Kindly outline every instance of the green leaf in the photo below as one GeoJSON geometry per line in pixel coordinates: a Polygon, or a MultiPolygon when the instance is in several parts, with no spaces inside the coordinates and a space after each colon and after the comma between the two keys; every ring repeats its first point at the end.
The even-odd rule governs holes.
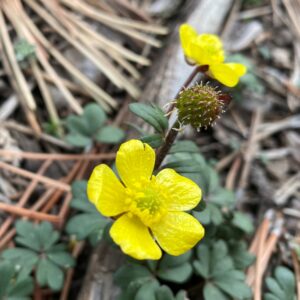
{"type": "Polygon", "coordinates": [[[160,263],[159,264],[159,270],[157,270],[157,276],[162,279],[168,281],[178,283],[182,283],[188,280],[191,275],[193,270],[191,265],[190,263],[190,259],[192,255],[192,251],[189,251],[184,254],[179,256],[174,256],[165,254],[160,263]]]}
{"type": "Polygon", "coordinates": [[[47,252],[47,255],[50,260],[57,265],[64,268],[69,268],[74,266],[75,265],[75,261],[74,259],[69,253],[65,252],[47,252]]]}
{"type": "Polygon", "coordinates": [[[234,216],[232,222],[233,225],[245,232],[245,233],[250,234],[254,231],[254,228],[251,220],[249,216],[241,212],[237,212],[234,212],[234,216]]]}
{"type": "Polygon", "coordinates": [[[102,143],[115,144],[119,143],[124,137],[124,131],[117,127],[108,125],[106,126],[101,128],[94,136],[95,140],[102,143]]]}
{"type": "Polygon", "coordinates": [[[191,276],[193,271],[193,269],[190,263],[188,262],[187,262],[173,268],[163,269],[162,269],[157,272],[158,277],[164,280],[177,283],[183,283],[187,281],[191,276]]]}
{"type": "Polygon", "coordinates": [[[153,277],[149,270],[145,267],[137,264],[126,264],[118,269],[114,275],[114,279],[115,281],[121,288],[126,289],[127,286],[132,282],[136,280],[149,280],[153,277]]]}
{"type": "Polygon", "coordinates": [[[210,250],[208,246],[204,244],[200,244],[197,248],[196,252],[198,260],[195,260],[193,263],[194,268],[197,274],[207,279],[210,275],[210,263],[211,265],[210,258],[210,250]]]}
{"type": "Polygon", "coordinates": [[[235,268],[243,270],[251,265],[255,260],[255,256],[251,254],[247,251],[247,246],[245,242],[243,241],[236,241],[238,242],[231,243],[229,249],[230,256],[232,257],[234,262],[235,268]]]}
{"type": "Polygon", "coordinates": [[[48,265],[47,264],[47,260],[44,258],[43,258],[39,260],[37,267],[36,273],[36,277],[38,282],[41,287],[45,287],[47,284],[47,269],[48,265]]]}
{"type": "Polygon", "coordinates": [[[251,298],[252,294],[250,287],[246,285],[243,281],[244,280],[244,276],[242,272],[232,270],[227,272],[216,278],[215,278],[214,282],[216,286],[217,286],[223,291],[235,299],[247,299],[251,298]]]}
{"type": "Polygon", "coordinates": [[[63,286],[64,276],[63,272],[62,271],[58,266],[51,262],[52,261],[47,260],[47,281],[48,285],[52,290],[57,291],[61,290],[62,286],[63,286]]]}
{"type": "Polygon", "coordinates": [[[56,291],[61,289],[63,282],[64,278],[62,270],[59,267],[49,260],[45,258],[42,258],[39,262],[37,268],[37,280],[40,286],[42,287],[49,286],[52,290],[56,291]]]}
{"type": "Polygon", "coordinates": [[[170,168],[175,170],[179,173],[197,173],[202,171],[202,167],[196,163],[195,162],[193,159],[187,159],[185,160],[180,160],[169,162],[165,164],[164,164],[162,168],[170,168]]]}
{"type": "Polygon", "coordinates": [[[28,221],[20,220],[16,222],[16,231],[18,235],[15,240],[19,244],[31,249],[35,251],[39,251],[41,247],[38,236],[36,233],[34,225],[30,222],[28,221]]]}
{"type": "Polygon", "coordinates": [[[161,134],[150,134],[152,135],[147,135],[142,137],[141,140],[143,142],[149,144],[152,148],[156,148],[160,147],[163,143],[163,138],[161,134]]]}
{"type": "Polygon", "coordinates": [[[13,300],[30,299],[26,297],[29,296],[33,291],[34,286],[33,281],[31,277],[27,277],[27,278],[20,280],[15,280],[10,283],[7,300],[13,300]]]}
{"type": "Polygon", "coordinates": [[[60,236],[58,232],[56,231],[54,231],[52,224],[48,222],[41,222],[39,226],[35,227],[37,228],[35,229],[39,238],[40,243],[41,247],[43,250],[47,250],[48,249],[58,241],[60,236]]]}
{"type": "Polygon", "coordinates": [[[71,207],[79,210],[85,212],[95,212],[96,210],[95,206],[88,200],[87,194],[86,189],[87,191],[87,181],[85,180],[81,180],[77,181],[72,182],[72,196],[71,207]]]}
{"type": "Polygon", "coordinates": [[[295,300],[296,298],[296,283],[295,276],[288,268],[281,266],[276,267],[274,274],[275,276],[274,278],[268,277],[266,280],[266,285],[268,289],[271,292],[264,294],[264,299],[271,300],[271,299],[282,300],[295,300]]]}
{"type": "Polygon", "coordinates": [[[176,299],[174,300],[186,300],[187,299],[187,295],[186,291],[181,290],[181,291],[178,292],[176,296],[176,299]]]}
{"type": "MultiPolygon", "coordinates": [[[[118,296],[118,300],[130,300],[134,299],[135,296],[140,287],[145,283],[145,281],[144,279],[140,280],[137,280],[130,282],[127,288],[122,290],[122,291],[119,297],[118,296]]],[[[148,279],[146,280],[147,282],[148,280],[148,279]]]]}
{"type": "Polygon", "coordinates": [[[229,298],[220,291],[220,289],[213,284],[211,283],[206,283],[204,287],[203,293],[204,297],[205,300],[228,300],[229,298]]]}
{"type": "Polygon", "coordinates": [[[38,260],[38,256],[35,252],[28,249],[18,248],[11,248],[4,250],[1,254],[2,258],[9,261],[15,265],[21,272],[22,269],[22,274],[26,275],[30,274],[35,265],[37,264],[38,260]]]}
{"type": "Polygon", "coordinates": [[[182,153],[199,153],[199,149],[197,145],[193,142],[188,140],[186,141],[177,141],[171,148],[169,152],[169,154],[182,153]]]}
{"type": "Polygon", "coordinates": [[[272,293],[272,294],[274,298],[276,294],[276,298],[280,299],[284,299],[286,298],[284,290],[281,288],[279,284],[274,278],[269,277],[267,278],[266,279],[266,285],[269,291],[272,293]]]}
{"type": "Polygon", "coordinates": [[[71,207],[85,213],[81,214],[78,214],[70,218],[66,226],[67,233],[71,235],[75,235],[78,240],[82,240],[88,238],[93,246],[102,238],[102,236],[105,228],[110,221],[109,219],[104,217],[100,214],[92,203],[88,200],[86,192],[87,185],[87,181],[75,181],[72,185],[72,193],[73,197],[71,203],[71,207]]]}
{"type": "Polygon", "coordinates": [[[155,128],[158,133],[163,133],[168,127],[168,119],[164,116],[164,112],[157,106],[153,105],[149,105],[141,103],[131,103],[129,106],[130,111],[136,115],[155,128]]]}
{"type": "Polygon", "coordinates": [[[90,135],[94,134],[97,130],[103,126],[107,119],[106,115],[103,109],[98,104],[94,103],[90,103],[85,106],[83,115],[88,125],[90,135]]]}
{"type": "Polygon", "coordinates": [[[209,199],[211,202],[216,204],[222,207],[231,207],[235,204],[236,200],[235,196],[233,192],[233,191],[228,190],[223,188],[217,188],[209,197],[209,199]]]}
{"type": "Polygon", "coordinates": [[[2,299],[6,292],[7,287],[8,287],[12,277],[13,277],[14,273],[15,272],[14,267],[11,263],[7,262],[0,262],[0,276],[1,274],[0,283],[0,299],[2,299]]]}
{"type": "Polygon", "coordinates": [[[179,256],[174,256],[167,254],[165,254],[159,264],[161,270],[162,269],[166,269],[179,266],[187,262],[189,262],[192,256],[192,252],[191,250],[179,256]]]}
{"type": "Polygon", "coordinates": [[[27,60],[27,59],[34,58],[35,56],[35,45],[34,45],[30,43],[25,39],[21,39],[14,45],[14,49],[17,61],[20,63],[21,63],[27,60]]]}
{"type": "Polygon", "coordinates": [[[66,135],[66,141],[70,144],[77,147],[84,147],[89,146],[92,142],[91,138],[88,137],[79,133],[75,132],[72,132],[66,135]]]}
{"type": "Polygon", "coordinates": [[[88,123],[86,119],[82,115],[80,116],[74,115],[70,115],[66,118],[65,123],[67,128],[71,134],[84,136],[85,137],[89,137],[91,136],[91,132],[90,132],[88,123]]]}
{"type": "Polygon", "coordinates": [[[156,300],[156,296],[155,295],[156,291],[159,286],[158,282],[155,280],[149,280],[149,281],[142,285],[137,292],[134,298],[134,300],[156,300]]]}
{"type": "Polygon", "coordinates": [[[280,266],[275,269],[275,276],[278,282],[280,282],[284,290],[290,292],[294,290],[295,288],[295,277],[293,273],[288,269],[284,267],[280,266]]]}
{"type": "Polygon", "coordinates": [[[66,230],[68,234],[72,235],[76,235],[76,237],[80,240],[86,239],[88,237],[93,233],[97,233],[98,237],[98,240],[100,240],[102,236],[105,226],[110,222],[109,219],[105,218],[98,213],[97,212],[95,213],[90,213],[80,214],[76,215],[69,220],[66,226],[66,230]]]}
{"type": "Polygon", "coordinates": [[[175,300],[171,289],[168,286],[164,285],[162,286],[160,286],[156,291],[156,300],[175,300]]]}

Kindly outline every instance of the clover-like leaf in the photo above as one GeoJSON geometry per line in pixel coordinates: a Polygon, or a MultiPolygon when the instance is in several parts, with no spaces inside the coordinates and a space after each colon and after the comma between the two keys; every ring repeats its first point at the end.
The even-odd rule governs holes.
{"type": "Polygon", "coordinates": [[[102,237],[105,228],[111,221],[107,218],[106,218],[100,214],[92,203],[88,200],[86,192],[87,185],[87,181],[75,181],[72,185],[72,193],[73,197],[71,203],[71,207],[72,207],[79,211],[79,213],[70,218],[66,226],[67,233],[71,235],[75,235],[78,240],[89,239],[92,245],[94,245],[99,242],[102,237]]]}
{"type": "Polygon", "coordinates": [[[29,297],[33,290],[33,281],[31,277],[27,275],[25,278],[19,275],[19,271],[18,271],[13,263],[9,261],[2,261],[0,264],[0,299],[14,300],[18,299],[19,300],[29,300],[29,297]]]}
{"type": "Polygon", "coordinates": [[[269,292],[264,294],[264,300],[296,300],[295,275],[288,268],[281,266],[279,266],[275,268],[274,277],[268,277],[266,280],[266,285],[269,291],[269,292]]]}
{"type": "Polygon", "coordinates": [[[107,125],[95,133],[95,140],[99,142],[111,144],[116,144],[120,142],[124,137],[124,131],[119,128],[115,126],[109,126],[107,125]]]}
{"type": "Polygon", "coordinates": [[[249,216],[241,212],[235,211],[233,217],[232,224],[246,233],[251,234],[254,230],[253,224],[249,216]]]}
{"type": "Polygon", "coordinates": [[[190,260],[192,253],[191,251],[188,252],[182,255],[178,256],[165,255],[161,261],[159,265],[159,268],[156,273],[158,277],[164,280],[177,283],[181,283],[185,282],[189,279],[192,274],[193,270],[190,260]]]}
{"type": "Polygon", "coordinates": [[[91,145],[95,141],[106,143],[110,143],[114,144],[120,142],[124,136],[124,132],[120,128],[113,126],[105,125],[107,121],[107,117],[103,109],[96,103],[92,103],[88,104],[84,107],[84,111],[82,115],[70,115],[65,119],[65,124],[69,132],[66,136],[66,141],[70,144],[74,146],[81,147],[85,147],[91,145]]]}
{"type": "Polygon", "coordinates": [[[251,265],[255,260],[255,256],[248,252],[246,243],[243,241],[235,241],[231,243],[229,243],[229,252],[231,257],[232,257],[234,264],[235,267],[240,270],[243,270],[251,265]]]}
{"type": "Polygon", "coordinates": [[[59,290],[62,286],[64,278],[64,274],[63,270],[74,266],[75,262],[72,256],[66,250],[66,246],[63,244],[58,244],[60,236],[58,232],[54,230],[52,224],[48,222],[43,222],[37,225],[27,221],[18,221],[16,224],[17,235],[15,241],[20,246],[24,246],[5,250],[1,255],[4,260],[12,263],[19,272],[18,278],[26,279],[35,267],[36,273],[35,271],[37,282],[42,286],[47,286],[54,290],[59,290]]]}
{"type": "Polygon", "coordinates": [[[216,299],[239,299],[239,300],[251,298],[251,290],[245,282],[245,276],[243,272],[235,268],[234,261],[229,252],[227,243],[223,239],[206,244],[202,243],[197,248],[197,260],[194,261],[193,265],[196,273],[207,280],[204,289],[204,294],[205,300],[216,299]]]}
{"type": "Polygon", "coordinates": [[[130,283],[135,281],[138,280],[149,280],[153,278],[153,276],[151,272],[144,266],[138,264],[128,263],[128,264],[121,266],[114,275],[114,279],[118,286],[119,286],[124,289],[129,286],[130,283]]]}

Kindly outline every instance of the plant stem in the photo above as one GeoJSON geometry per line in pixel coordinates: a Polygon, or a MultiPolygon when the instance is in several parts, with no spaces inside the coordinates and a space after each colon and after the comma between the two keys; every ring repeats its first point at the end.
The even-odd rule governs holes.
{"type": "Polygon", "coordinates": [[[165,141],[162,147],[158,150],[156,158],[155,169],[158,169],[160,166],[162,162],[168,153],[178,134],[180,126],[178,119],[177,119],[169,130],[165,138],[165,141]]]}

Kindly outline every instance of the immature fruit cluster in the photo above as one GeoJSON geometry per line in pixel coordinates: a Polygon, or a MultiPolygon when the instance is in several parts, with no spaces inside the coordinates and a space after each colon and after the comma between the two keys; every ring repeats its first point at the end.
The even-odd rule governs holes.
{"type": "Polygon", "coordinates": [[[220,92],[213,88],[207,85],[200,84],[184,90],[180,94],[176,101],[176,107],[178,111],[178,118],[180,122],[184,125],[190,125],[198,130],[201,128],[206,128],[214,123],[214,122],[224,110],[224,102],[219,100],[220,92]]]}

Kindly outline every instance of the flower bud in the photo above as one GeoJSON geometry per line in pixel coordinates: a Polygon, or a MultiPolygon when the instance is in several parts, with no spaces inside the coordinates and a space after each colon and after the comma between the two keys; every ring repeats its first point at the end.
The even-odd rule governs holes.
{"type": "Polygon", "coordinates": [[[207,85],[200,84],[184,90],[179,94],[179,95],[176,101],[176,107],[178,111],[178,120],[184,125],[190,125],[198,130],[201,128],[206,128],[212,125],[217,118],[219,118],[220,114],[224,112],[225,102],[219,99],[221,93],[214,88],[207,85]]]}

